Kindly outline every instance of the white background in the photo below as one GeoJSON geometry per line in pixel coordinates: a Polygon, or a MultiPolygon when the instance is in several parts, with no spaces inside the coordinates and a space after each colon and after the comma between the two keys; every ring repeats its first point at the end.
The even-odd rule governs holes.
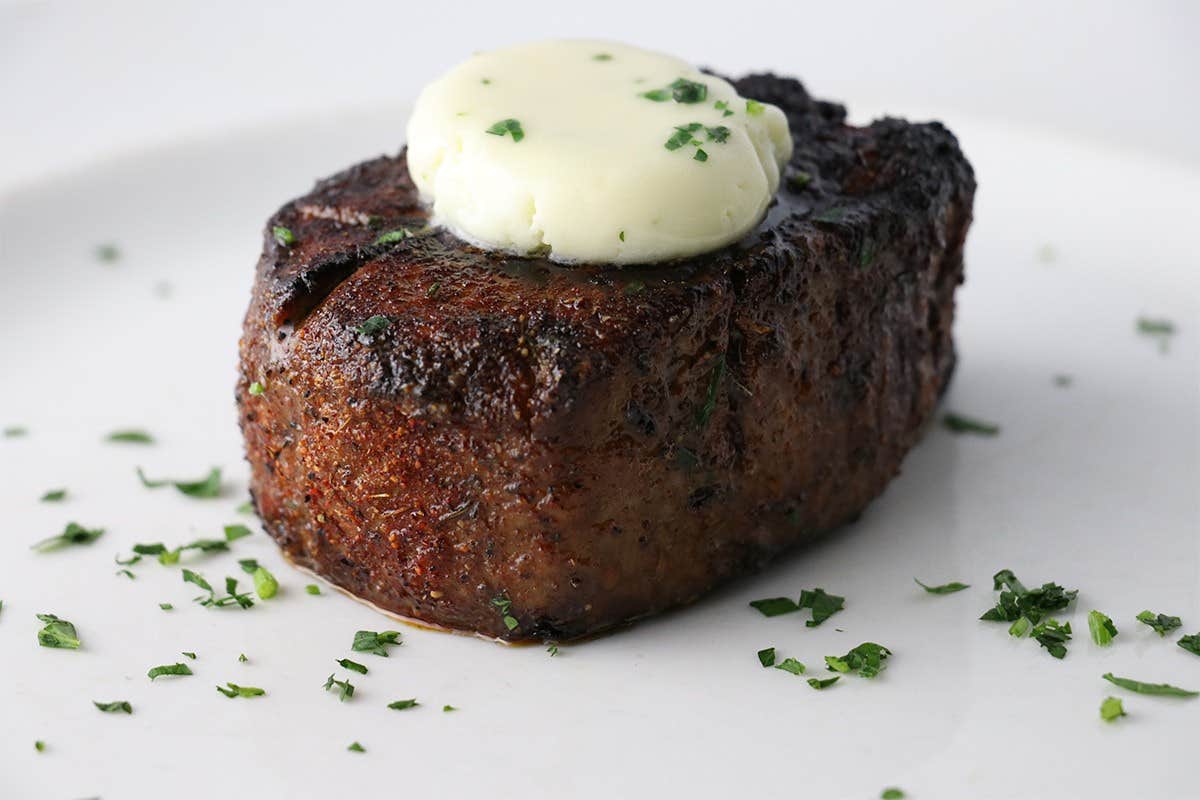
{"type": "Polygon", "coordinates": [[[732,73],[768,68],[800,76],[817,95],[897,111],[931,108],[1024,123],[1200,162],[1200,4],[1188,2],[900,3],[698,0],[688,2],[456,0],[252,3],[239,0],[193,2],[18,2],[0,1],[0,181],[11,182],[101,154],[301,113],[407,102],[412,89],[475,50],[532,38],[572,36],[609,37],[663,50],[732,73]]]}

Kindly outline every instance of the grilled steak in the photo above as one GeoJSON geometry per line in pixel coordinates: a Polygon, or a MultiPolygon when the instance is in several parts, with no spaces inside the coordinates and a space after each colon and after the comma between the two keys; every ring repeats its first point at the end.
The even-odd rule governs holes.
{"type": "Polygon", "coordinates": [[[735,82],[740,94],[776,104],[787,113],[796,146],[778,197],[757,230],[732,247],[685,261],[645,267],[572,266],[481,251],[429,226],[401,155],[364,162],[317,184],[311,193],[284,206],[270,219],[242,341],[238,399],[255,503],[267,529],[291,559],[383,609],[426,623],[511,640],[576,637],[690,601],[724,581],[757,568],[782,550],[853,520],[890,480],[932,413],[954,367],[951,321],[975,186],[971,168],[945,127],[884,118],[864,128],[846,126],[842,106],[812,99],[796,80],[755,74],[735,82]]]}

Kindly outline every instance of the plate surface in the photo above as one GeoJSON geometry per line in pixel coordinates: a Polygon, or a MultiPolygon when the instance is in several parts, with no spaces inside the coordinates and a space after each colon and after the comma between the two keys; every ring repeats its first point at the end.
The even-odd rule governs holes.
{"type": "Polygon", "coordinates": [[[235,352],[263,220],[317,177],[399,145],[404,108],[292,124],[142,153],[30,185],[0,199],[0,375],[0,426],[24,425],[28,436],[0,439],[0,489],[6,518],[0,549],[0,671],[8,698],[0,718],[0,795],[6,798],[419,795],[437,797],[878,797],[884,786],[901,786],[911,798],[1192,797],[1200,701],[1133,695],[1100,680],[1105,672],[1200,689],[1200,659],[1174,645],[1178,634],[1200,631],[1200,478],[1197,247],[1200,174],[1170,163],[962,119],[949,120],[976,167],[980,185],[957,326],[960,365],[945,406],[1001,424],[998,437],[955,436],[936,426],[905,462],[904,472],[858,523],[693,606],[549,656],[541,647],[514,648],[402,626],[330,589],[308,596],[309,578],[286,565],[252,519],[238,513],[246,478],[233,404],[235,352]],[[256,527],[227,554],[187,554],[183,564],[214,581],[241,574],[236,559],[256,557],[280,578],[280,595],[249,610],[201,608],[176,568],[143,561],[130,581],[112,561],[137,542],[183,543],[238,521],[256,527]],[[1006,566],[1030,584],[1053,580],[1081,590],[1069,618],[1077,635],[1064,661],[976,617],[994,602],[989,576],[1006,566]],[[760,669],[755,652],[770,645],[824,677],[823,659],[865,641],[884,643],[896,653],[878,680],[849,677],[821,693],[784,671],[760,669]],[[797,615],[762,618],[746,602],[819,586],[847,597],[846,610],[810,630],[797,615]],[[190,478],[223,466],[225,494],[212,501],[142,487],[134,473],[190,478]],[[37,555],[28,546],[73,521],[108,530],[92,545],[37,555]],[[37,647],[39,611],[75,621],[84,644],[78,652],[37,647]],[[349,652],[355,630],[398,628],[406,641],[387,658],[349,652]],[[369,665],[348,703],[321,688],[345,656],[369,665]],[[1085,613],[1094,607],[1113,616],[1121,635],[1104,651],[1089,642],[1085,613]],[[1144,608],[1182,616],[1185,629],[1164,640],[1133,619],[1144,608]],[[1170,318],[1179,328],[1166,347],[1134,330],[1138,315],[1170,318]],[[195,651],[194,677],[146,679],[148,667],[185,660],[180,651],[195,651]],[[143,427],[158,437],[153,446],[105,444],[107,431],[143,427]],[[261,699],[225,699],[213,689],[225,681],[266,688],[261,699]],[[912,577],[935,583],[961,579],[972,588],[949,596],[925,595],[912,577]],[[1123,697],[1129,717],[1104,725],[1097,708],[1108,694],[1123,697]],[[100,714],[91,701],[130,700],[133,716],[100,714]],[[115,242],[120,258],[100,262],[93,249],[115,242]],[[43,491],[67,487],[62,503],[39,503],[43,491]],[[421,706],[394,712],[386,703],[413,696],[421,706]]]}

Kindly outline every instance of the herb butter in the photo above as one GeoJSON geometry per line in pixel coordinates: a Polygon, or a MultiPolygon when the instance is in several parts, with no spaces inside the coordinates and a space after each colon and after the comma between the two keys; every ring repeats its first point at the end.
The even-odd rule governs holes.
{"type": "Polygon", "coordinates": [[[427,86],[417,100],[407,131],[409,170],[424,202],[431,206],[435,223],[482,247],[521,254],[547,254],[557,261],[626,264],[656,262],[704,253],[736,241],[759,222],[778,187],[781,169],[793,147],[785,116],[777,107],[738,95],[727,81],[708,75],[671,56],[605,41],[570,40],[540,42],[477,54],[427,86]]]}

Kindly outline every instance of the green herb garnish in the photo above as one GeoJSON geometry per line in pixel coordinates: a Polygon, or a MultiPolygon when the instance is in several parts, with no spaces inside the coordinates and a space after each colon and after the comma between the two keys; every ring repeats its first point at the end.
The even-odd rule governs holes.
{"type": "Polygon", "coordinates": [[[196,653],[189,651],[183,651],[181,654],[188,658],[195,661],[197,657],[196,653]]]}
{"type": "Polygon", "coordinates": [[[774,647],[770,647],[757,651],[757,656],[763,668],[774,666],[776,662],[776,652],[774,647]]]}
{"type": "Polygon", "coordinates": [[[265,392],[265,386],[262,382],[254,381],[248,386],[248,393],[252,396],[262,396],[265,392]]]}
{"type": "Polygon", "coordinates": [[[1105,673],[1102,678],[1118,686],[1141,694],[1182,697],[1192,697],[1200,695],[1200,692],[1187,690],[1167,684],[1161,684],[1147,683],[1131,679],[1115,676],[1111,673],[1105,673]]]}
{"type": "Polygon", "coordinates": [[[667,89],[657,89],[641,93],[640,97],[656,102],[665,102],[671,98],[671,92],[667,89]]]}
{"type": "Polygon", "coordinates": [[[1026,617],[1022,616],[1013,622],[1008,631],[1009,635],[1018,638],[1022,638],[1028,635],[1033,628],[1033,623],[1026,617]]]}
{"type": "Polygon", "coordinates": [[[546,648],[547,653],[552,657],[558,656],[559,652],[559,648],[557,642],[548,642],[546,648]]]}
{"type": "Polygon", "coordinates": [[[237,562],[244,573],[252,575],[256,572],[259,567],[259,564],[256,559],[251,558],[247,559],[241,559],[237,562]]]}
{"type": "Polygon", "coordinates": [[[254,514],[254,506],[252,501],[248,500],[237,506],[236,512],[242,514],[254,514]]]}
{"type": "Polygon", "coordinates": [[[29,432],[27,427],[22,426],[8,426],[3,429],[2,434],[3,438],[19,438],[27,436],[29,432]]]}
{"type": "Polygon", "coordinates": [[[348,746],[347,750],[351,752],[361,753],[365,753],[367,751],[365,749],[359,742],[355,741],[348,746]]]}
{"type": "Polygon", "coordinates": [[[319,586],[315,584],[308,584],[305,588],[306,593],[310,595],[320,595],[321,591],[319,586]]]}
{"type": "Polygon", "coordinates": [[[218,691],[227,697],[231,698],[238,697],[248,698],[261,696],[265,695],[265,690],[255,687],[245,687],[237,685],[233,683],[227,682],[225,688],[218,686],[216,687],[218,691]]]}
{"type": "Polygon", "coordinates": [[[733,111],[729,109],[729,105],[727,101],[717,101],[713,104],[715,109],[722,111],[722,116],[725,117],[733,115],[733,111]]]}
{"type": "Polygon", "coordinates": [[[592,60],[599,62],[607,62],[613,59],[612,55],[608,53],[597,53],[592,56],[592,60]]]}
{"type": "Polygon", "coordinates": [[[903,800],[906,796],[904,792],[900,789],[895,787],[890,787],[885,789],[884,789],[880,796],[881,800],[903,800]]]}
{"type": "Polygon", "coordinates": [[[1106,615],[1096,610],[1091,610],[1088,615],[1089,632],[1094,643],[1099,646],[1107,646],[1111,644],[1113,638],[1118,635],[1118,631],[1111,619],[1106,615]]]}
{"type": "Polygon", "coordinates": [[[732,131],[727,126],[723,126],[707,127],[705,128],[708,140],[715,143],[726,143],[732,131]]]}
{"type": "Polygon", "coordinates": [[[368,668],[364,665],[344,658],[337,660],[337,663],[344,668],[361,674],[368,674],[368,668]]]}
{"type": "Polygon", "coordinates": [[[516,629],[519,625],[519,621],[510,613],[512,604],[512,600],[508,599],[506,593],[503,593],[492,599],[491,603],[498,609],[502,617],[502,620],[509,631],[516,629]]]}
{"type": "Polygon", "coordinates": [[[359,325],[355,326],[354,330],[361,335],[368,336],[373,336],[385,330],[391,325],[391,321],[388,317],[381,315],[373,315],[359,325]]]}
{"type": "Polygon", "coordinates": [[[800,610],[800,606],[794,601],[789,598],[783,597],[778,597],[752,601],[748,604],[765,616],[772,617],[800,610]]]}
{"type": "Polygon", "coordinates": [[[68,546],[90,544],[104,534],[104,529],[87,529],[74,522],[69,522],[61,534],[43,540],[35,544],[30,548],[40,552],[46,552],[55,550],[68,546]]]}
{"type": "Polygon", "coordinates": [[[1176,328],[1173,322],[1167,319],[1161,318],[1138,317],[1137,322],[1137,330],[1140,334],[1155,337],[1160,337],[1161,346],[1165,349],[1167,338],[1171,336],[1176,332],[1176,328]]]}
{"type": "Polygon", "coordinates": [[[794,675],[800,675],[806,671],[805,665],[794,658],[789,657],[774,665],[774,668],[788,672],[794,675]]]}
{"type": "Polygon", "coordinates": [[[44,741],[38,740],[34,742],[35,750],[40,753],[44,751],[46,746],[44,741]]]}
{"type": "Polygon", "coordinates": [[[355,633],[351,649],[356,652],[367,652],[386,657],[390,654],[386,651],[388,646],[401,644],[401,633],[396,631],[387,631],[377,632],[361,630],[355,633]]]}
{"type": "Polygon", "coordinates": [[[253,572],[253,581],[256,592],[261,599],[266,600],[273,598],[277,593],[279,586],[277,579],[265,568],[260,566],[253,572]]]}
{"type": "Polygon", "coordinates": [[[966,433],[987,436],[996,436],[1000,431],[999,425],[975,419],[956,413],[951,412],[944,415],[942,421],[943,427],[952,432],[958,434],[966,433]]]}
{"type": "Polygon", "coordinates": [[[1069,623],[1060,623],[1052,617],[1047,617],[1037,624],[1031,632],[1031,636],[1055,658],[1062,659],[1067,653],[1066,645],[1071,639],[1071,627],[1069,623]]]}
{"type": "Polygon", "coordinates": [[[1200,633],[1195,634],[1186,635],[1176,642],[1178,646],[1195,655],[1200,656],[1200,633]]]}
{"type": "Polygon", "coordinates": [[[698,143],[693,134],[703,126],[699,122],[694,122],[683,126],[676,126],[673,133],[664,144],[665,148],[670,151],[676,150],[686,145],[694,143],[698,143]]]}
{"type": "Polygon", "coordinates": [[[707,98],[707,86],[702,83],[688,80],[684,78],[679,78],[670,84],[671,95],[675,102],[686,104],[690,104],[702,102],[707,98]]]}
{"type": "Polygon", "coordinates": [[[238,659],[239,663],[247,663],[249,659],[247,657],[244,653],[240,653],[238,659]]]}
{"type": "Polygon", "coordinates": [[[136,575],[128,569],[123,569],[116,571],[115,575],[121,575],[126,577],[132,580],[136,580],[136,575]]]}
{"type": "Polygon", "coordinates": [[[807,627],[817,627],[835,613],[844,608],[845,598],[839,596],[828,594],[821,587],[813,590],[802,590],[798,603],[799,607],[812,609],[813,618],[805,623],[807,627]]]}
{"type": "Polygon", "coordinates": [[[761,115],[765,110],[765,106],[760,102],[747,98],[745,106],[747,115],[752,116],[761,115]]]}
{"type": "Polygon", "coordinates": [[[395,710],[403,710],[410,709],[419,705],[418,701],[415,699],[405,699],[401,700],[398,700],[388,704],[387,708],[395,710]]]}
{"type": "Polygon", "coordinates": [[[325,683],[324,688],[329,691],[337,689],[339,696],[339,700],[343,702],[350,698],[354,695],[355,688],[349,679],[343,680],[336,680],[332,673],[325,683]]]}
{"type": "Polygon", "coordinates": [[[924,583],[918,579],[914,578],[915,582],[928,593],[938,595],[943,595],[955,593],[970,587],[969,585],[955,581],[939,585],[930,586],[924,583]]]}
{"type": "Polygon", "coordinates": [[[1111,722],[1119,717],[1126,716],[1121,699],[1109,696],[1105,698],[1100,705],[1100,716],[1103,721],[1107,722],[1111,722]]]}
{"type": "Polygon", "coordinates": [[[169,665],[162,665],[151,668],[148,672],[148,677],[152,680],[164,675],[189,676],[194,674],[188,665],[180,663],[169,665]]]}
{"type": "Polygon", "coordinates": [[[272,231],[273,238],[280,246],[289,247],[293,246],[296,242],[296,238],[293,233],[289,228],[282,226],[273,226],[272,231]]]}
{"type": "Polygon", "coordinates": [[[64,488],[47,490],[39,499],[42,502],[59,502],[65,499],[68,491],[64,488]]]}
{"type": "Polygon", "coordinates": [[[1181,627],[1182,623],[1180,617],[1161,614],[1155,614],[1147,609],[1138,614],[1136,618],[1141,622],[1149,626],[1161,636],[1165,636],[1168,633],[1181,627]]]}
{"type": "Polygon", "coordinates": [[[225,538],[227,542],[232,542],[252,535],[251,529],[244,525],[235,523],[223,527],[225,538]]]}
{"type": "Polygon", "coordinates": [[[172,485],[180,492],[185,495],[196,498],[214,498],[220,494],[221,478],[221,468],[213,467],[205,478],[194,481],[180,481],[168,479],[158,480],[152,480],[147,478],[140,467],[137,467],[137,474],[143,485],[147,488],[157,488],[168,485],[172,485]]]}
{"type": "Polygon", "coordinates": [[[111,432],[105,437],[105,441],[117,443],[153,444],[155,441],[152,435],[142,430],[136,429],[126,429],[111,432]]]}
{"type": "Polygon", "coordinates": [[[694,154],[693,159],[697,161],[704,162],[708,160],[708,156],[706,152],[702,149],[698,148],[694,154]]]}
{"type": "Polygon", "coordinates": [[[815,677],[807,679],[808,685],[814,689],[818,690],[822,690],[830,686],[839,681],[841,676],[834,676],[828,678],[820,679],[815,677]]]}
{"type": "Polygon", "coordinates": [[[38,633],[38,643],[44,647],[64,649],[79,649],[81,645],[75,626],[71,622],[59,618],[53,614],[37,614],[37,619],[46,624],[38,633]]]}
{"type": "Polygon", "coordinates": [[[486,133],[503,137],[506,134],[510,135],[514,142],[519,142],[525,137],[521,124],[518,120],[509,118],[497,122],[486,129],[486,133]]]}
{"type": "Polygon", "coordinates": [[[174,609],[174,606],[170,603],[159,603],[160,609],[164,611],[170,611],[174,609]]]}
{"type": "Polygon", "coordinates": [[[1002,570],[993,577],[993,589],[1001,592],[999,600],[995,606],[984,613],[979,619],[987,621],[1014,621],[1024,616],[1035,623],[1041,620],[1045,613],[1066,608],[1077,596],[1077,590],[1066,590],[1060,585],[1050,582],[1033,589],[1028,589],[1017,579],[1011,570],[1002,570]]]}
{"type": "Polygon", "coordinates": [[[443,706],[443,712],[454,712],[459,710],[458,708],[448,704],[443,706]]]}
{"type": "Polygon", "coordinates": [[[892,653],[887,647],[871,642],[864,642],[851,650],[843,656],[839,657],[826,656],[825,661],[830,670],[842,673],[856,672],[864,678],[875,678],[885,667],[885,661],[892,653]]]}
{"type": "Polygon", "coordinates": [[[132,705],[127,701],[117,701],[107,702],[93,701],[96,708],[105,713],[121,713],[132,714],[132,705]]]}
{"type": "Polygon", "coordinates": [[[229,605],[236,604],[243,609],[248,609],[254,605],[254,601],[248,594],[237,592],[237,579],[230,577],[225,578],[226,596],[217,597],[213,588],[201,575],[185,568],[182,572],[183,581],[197,585],[208,593],[207,597],[201,596],[193,599],[206,607],[224,607],[229,605]]]}
{"type": "Polygon", "coordinates": [[[395,229],[384,233],[377,238],[374,243],[375,245],[392,244],[413,237],[413,232],[406,228],[395,229]]]}

